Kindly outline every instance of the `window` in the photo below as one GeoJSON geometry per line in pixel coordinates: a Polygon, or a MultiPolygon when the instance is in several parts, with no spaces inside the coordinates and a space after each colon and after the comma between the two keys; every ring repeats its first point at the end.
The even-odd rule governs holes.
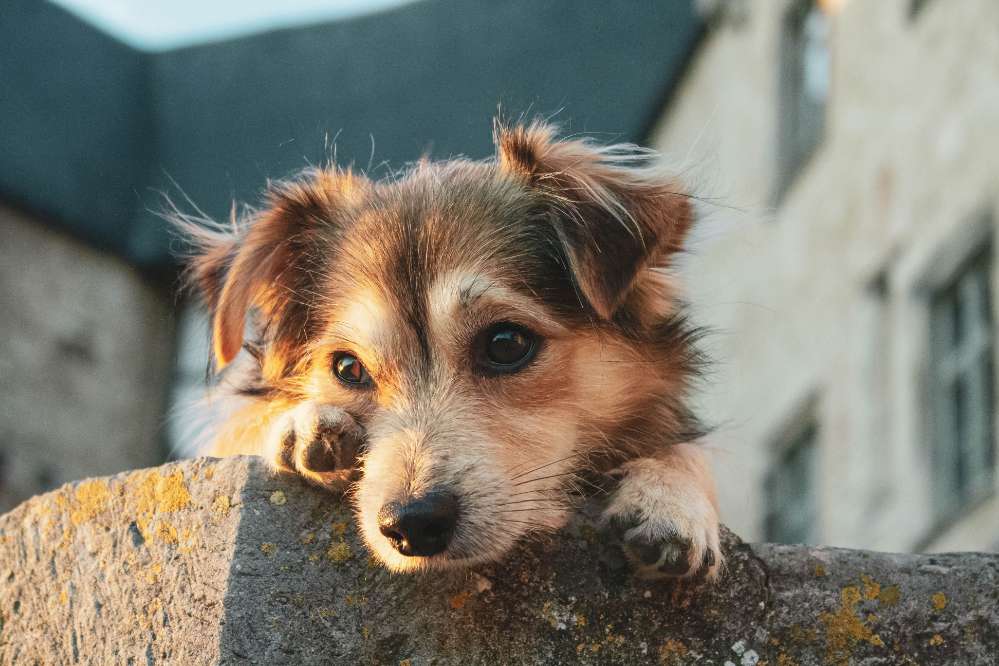
{"type": "Polygon", "coordinates": [[[910,19],[915,19],[925,7],[925,6],[929,4],[929,0],[911,0],[910,3],[910,10],[909,8],[910,19]]]}
{"type": "Polygon", "coordinates": [[[830,83],[829,19],[825,12],[812,0],[807,1],[797,0],[785,16],[781,58],[780,95],[778,124],[779,132],[779,154],[777,197],[781,198],[790,186],[797,174],[817,148],[823,136],[830,83]]]}
{"type": "Polygon", "coordinates": [[[814,543],[817,539],[818,502],[816,496],[816,445],[818,430],[814,422],[810,421],[798,429],[780,450],[776,461],[765,482],[765,494],[767,506],[764,528],[765,540],[782,543],[814,543]]]}
{"type": "Polygon", "coordinates": [[[994,391],[994,331],[991,290],[991,247],[987,245],[963,264],[952,279],[933,294],[931,305],[931,421],[932,450],[937,512],[943,518],[992,489],[995,470],[994,391]]]}

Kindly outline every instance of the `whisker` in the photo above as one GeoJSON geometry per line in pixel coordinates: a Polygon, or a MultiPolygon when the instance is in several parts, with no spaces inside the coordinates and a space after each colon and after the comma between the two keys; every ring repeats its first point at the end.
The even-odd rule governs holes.
{"type": "Polygon", "coordinates": [[[528,526],[540,529],[550,529],[549,526],[542,524],[534,522],[528,521],[524,521],[509,519],[504,522],[510,523],[514,523],[528,525],[528,526]]]}
{"type": "Polygon", "coordinates": [[[530,483],[556,478],[570,476],[576,476],[576,471],[567,471],[561,473],[530,479],[512,485],[516,487],[530,483]]]}
{"type": "Polygon", "coordinates": [[[564,503],[563,499],[554,497],[550,498],[541,497],[537,498],[533,498],[508,502],[505,502],[494,505],[496,507],[500,507],[533,502],[564,503]]]}
{"type": "Polygon", "coordinates": [[[580,453],[573,453],[573,454],[557,460],[544,464],[512,477],[510,481],[514,481],[527,475],[551,466],[571,459],[578,456],[580,453]]]}

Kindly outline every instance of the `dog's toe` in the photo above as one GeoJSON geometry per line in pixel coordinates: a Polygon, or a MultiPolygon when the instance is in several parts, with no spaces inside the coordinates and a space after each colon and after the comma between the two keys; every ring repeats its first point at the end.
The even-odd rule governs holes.
{"type": "Polygon", "coordinates": [[[717,564],[721,561],[717,546],[707,533],[701,534],[695,531],[689,534],[672,523],[652,525],[638,513],[628,513],[610,517],[607,523],[609,530],[621,545],[622,550],[640,578],[651,579],[705,577],[712,579],[717,575],[717,564]]]}
{"type": "Polygon", "coordinates": [[[624,542],[623,547],[629,558],[636,564],[639,575],[646,578],[681,577],[691,574],[691,541],[678,535],[674,532],[661,539],[653,538],[641,533],[635,534],[624,542]]]}

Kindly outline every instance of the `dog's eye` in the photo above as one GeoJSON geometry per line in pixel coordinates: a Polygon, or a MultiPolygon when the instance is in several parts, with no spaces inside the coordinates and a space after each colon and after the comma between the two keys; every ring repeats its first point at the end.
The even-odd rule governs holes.
{"type": "Polygon", "coordinates": [[[480,337],[477,346],[477,352],[480,364],[486,370],[493,373],[509,373],[517,371],[527,365],[533,358],[536,352],[537,344],[536,338],[529,330],[511,323],[500,323],[488,328],[480,337]]]}
{"type": "Polygon", "coordinates": [[[333,370],[336,377],[341,381],[352,386],[360,386],[369,384],[371,380],[367,371],[361,362],[354,355],[344,352],[338,352],[333,359],[333,370]]]}

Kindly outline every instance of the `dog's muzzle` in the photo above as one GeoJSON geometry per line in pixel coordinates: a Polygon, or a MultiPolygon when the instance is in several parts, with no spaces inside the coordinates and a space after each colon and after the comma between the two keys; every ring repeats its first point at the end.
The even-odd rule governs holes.
{"type": "Polygon", "coordinates": [[[447,490],[433,489],[424,495],[401,502],[395,501],[385,504],[378,513],[379,530],[399,553],[407,557],[418,556],[428,557],[445,551],[452,539],[458,520],[459,504],[455,495],[447,490]]]}

